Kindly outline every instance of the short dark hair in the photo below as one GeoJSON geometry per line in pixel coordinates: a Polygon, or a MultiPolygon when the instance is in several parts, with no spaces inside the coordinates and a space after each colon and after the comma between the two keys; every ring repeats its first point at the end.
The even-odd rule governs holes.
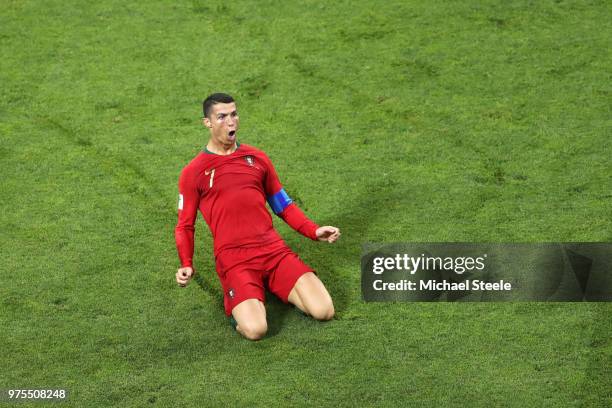
{"type": "Polygon", "coordinates": [[[206,98],[203,102],[203,111],[204,117],[208,117],[212,107],[216,104],[221,103],[230,103],[235,102],[234,98],[228,94],[222,93],[213,93],[206,98]]]}

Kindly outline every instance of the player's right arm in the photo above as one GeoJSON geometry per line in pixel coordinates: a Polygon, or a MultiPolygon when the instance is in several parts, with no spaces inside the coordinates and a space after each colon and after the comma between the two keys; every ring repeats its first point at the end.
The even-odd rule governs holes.
{"type": "Polygon", "coordinates": [[[194,275],[193,262],[195,225],[200,198],[200,194],[197,185],[196,174],[189,165],[183,169],[179,178],[179,188],[178,221],[175,230],[175,237],[176,245],[181,265],[176,274],[176,280],[179,285],[185,286],[194,275]]]}

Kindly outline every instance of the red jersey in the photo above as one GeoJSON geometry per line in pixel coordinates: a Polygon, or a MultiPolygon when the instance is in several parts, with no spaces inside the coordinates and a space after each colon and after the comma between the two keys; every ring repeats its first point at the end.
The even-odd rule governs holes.
{"type": "Polygon", "coordinates": [[[179,180],[179,200],[178,221],[175,231],[176,244],[182,267],[192,266],[194,243],[194,227],[198,209],[203,216],[213,235],[215,256],[227,248],[258,246],[282,240],[281,236],[274,230],[271,216],[266,207],[266,200],[275,213],[294,229],[307,237],[316,240],[317,225],[306,217],[285,192],[270,160],[262,151],[241,143],[236,151],[226,156],[203,152],[196,156],[182,171],[179,180]]]}

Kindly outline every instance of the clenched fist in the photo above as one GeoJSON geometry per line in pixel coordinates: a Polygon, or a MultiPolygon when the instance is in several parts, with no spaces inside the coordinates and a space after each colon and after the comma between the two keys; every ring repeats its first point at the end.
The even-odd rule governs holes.
{"type": "Polygon", "coordinates": [[[179,268],[176,274],[176,279],[177,283],[182,287],[185,287],[189,282],[194,275],[195,273],[192,267],[181,267],[183,268],[179,268]]]}
{"type": "Polygon", "coordinates": [[[317,239],[320,241],[326,241],[330,243],[334,243],[338,239],[341,234],[339,228],[331,226],[322,226],[317,229],[316,232],[317,239]]]}

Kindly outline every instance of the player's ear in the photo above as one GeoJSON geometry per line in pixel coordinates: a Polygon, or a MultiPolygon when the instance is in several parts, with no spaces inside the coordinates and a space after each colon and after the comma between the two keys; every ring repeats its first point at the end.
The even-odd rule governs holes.
{"type": "Polygon", "coordinates": [[[203,125],[206,127],[210,128],[212,127],[212,123],[209,118],[205,117],[204,117],[202,121],[203,125]]]}

